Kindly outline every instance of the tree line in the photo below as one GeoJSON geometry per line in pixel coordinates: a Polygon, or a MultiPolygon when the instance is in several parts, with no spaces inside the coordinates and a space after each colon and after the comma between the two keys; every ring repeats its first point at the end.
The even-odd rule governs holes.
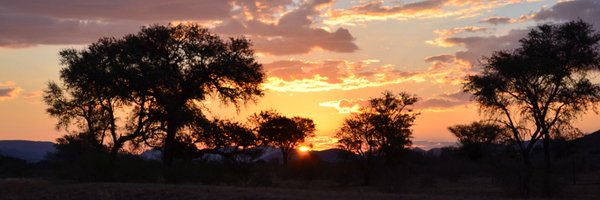
{"type": "MultiPolygon", "coordinates": [[[[208,111],[203,102],[212,96],[225,104],[233,104],[239,111],[240,105],[256,101],[265,93],[260,86],[265,77],[262,66],[255,59],[250,41],[244,38],[231,38],[225,40],[197,25],[158,26],[143,27],[138,33],[119,38],[102,38],[83,50],[68,49],[61,52],[61,63],[65,66],[60,73],[61,84],[50,82],[43,96],[48,107],[47,112],[58,119],[57,127],[69,131],[68,135],[58,139],[59,146],[67,147],[71,144],[80,144],[110,152],[111,162],[117,162],[117,155],[128,145],[133,148],[153,147],[161,150],[163,170],[168,171],[172,166],[173,160],[179,157],[197,158],[207,153],[219,154],[228,159],[235,159],[236,154],[260,146],[274,146],[282,153],[282,162],[285,167],[294,149],[308,137],[314,136],[315,126],[312,119],[298,116],[287,117],[273,110],[262,111],[249,117],[246,123],[205,116],[208,111]]],[[[600,86],[592,81],[591,73],[600,69],[599,35],[590,24],[579,20],[560,24],[544,24],[533,28],[526,37],[519,41],[520,48],[497,51],[482,60],[482,71],[466,77],[463,88],[479,106],[486,119],[472,124],[451,126],[449,130],[457,137],[462,149],[473,159],[481,157],[482,150],[493,145],[505,145],[517,149],[523,163],[522,173],[525,178],[520,182],[523,196],[528,196],[531,189],[531,178],[535,168],[531,159],[533,149],[538,145],[542,145],[544,164],[544,194],[550,194],[552,174],[551,141],[572,139],[582,134],[570,123],[589,110],[595,110],[600,97],[600,86]]],[[[336,134],[340,148],[352,153],[363,174],[365,184],[369,184],[373,163],[381,161],[391,167],[398,165],[411,145],[412,127],[419,113],[412,109],[419,98],[406,92],[394,93],[386,90],[381,96],[370,99],[368,105],[345,119],[336,134]]]]}

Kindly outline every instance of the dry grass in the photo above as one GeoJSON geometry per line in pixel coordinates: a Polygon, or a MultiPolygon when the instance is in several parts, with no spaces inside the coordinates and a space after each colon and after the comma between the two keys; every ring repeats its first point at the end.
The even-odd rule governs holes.
{"type": "MultiPolygon", "coordinates": [[[[323,187],[319,186],[291,187],[247,187],[225,186],[191,185],[155,184],[135,183],[63,183],[35,180],[0,180],[0,199],[5,200],[37,199],[56,200],[82,199],[87,200],[123,200],[128,199],[157,200],[164,200],[175,199],[179,200],[194,199],[299,199],[367,199],[371,200],[380,199],[428,199],[432,200],[443,199],[505,199],[501,189],[490,187],[486,183],[466,185],[456,184],[449,187],[419,188],[406,189],[401,192],[390,190],[383,190],[379,188],[357,187],[323,187]]],[[[570,195],[578,195],[567,199],[595,199],[599,193],[600,188],[596,186],[579,186],[564,193],[570,195]]]]}

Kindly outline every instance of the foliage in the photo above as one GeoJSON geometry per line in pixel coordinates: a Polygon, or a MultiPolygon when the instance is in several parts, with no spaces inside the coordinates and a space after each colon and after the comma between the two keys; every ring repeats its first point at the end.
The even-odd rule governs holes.
{"type": "Polygon", "coordinates": [[[220,155],[232,161],[242,161],[246,162],[250,161],[261,154],[258,147],[259,143],[257,136],[252,129],[241,123],[228,120],[215,119],[211,121],[198,121],[192,126],[194,139],[201,144],[203,149],[201,149],[197,154],[211,153],[220,155]]]}
{"type": "Polygon", "coordinates": [[[502,125],[482,121],[478,121],[472,123],[468,125],[456,125],[448,128],[457,138],[461,144],[475,143],[476,144],[500,144],[507,143],[509,139],[510,135],[507,135],[506,129],[502,125]]]}
{"type": "Polygon", "coordinates": [[[487,149],[486,148],[492,145],[507,144],[511,141],[510,136],[504,126],[488,122],[477,121],[467,125],[458,125],[452,126],[448,128],[457,138],[461,146],[461,149],[472,159],[477,160],[481,158],[483,154],[487,149]]]}

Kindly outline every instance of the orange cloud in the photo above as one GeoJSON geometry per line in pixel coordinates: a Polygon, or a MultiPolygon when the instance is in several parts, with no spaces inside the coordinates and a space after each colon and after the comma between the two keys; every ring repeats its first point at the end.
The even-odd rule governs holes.
{"type": "MultiPolygon", "coordinates": [[[[471,105],[471,95],[460,91],[458,92],[438,95],[424,99],[422,99],[414,105],[413,109],[419,112],[445,112],[454,111],[456,108],[467,107],[471,105]]],[[[344,99],[322,102],[318,106],[332,108],[338,110],[338,114],[345,114],[356,113],[360,112],[360,109],[369,105],[369,101],[365,99],[359,98],[361,99],[344,99]]]]}
{"type": "Polygon", "coordinates": [[[308,138],[305,143],[311,144],[313,146],[312,149],[315,150],[323,150],[332,148],[336,148],[338,144],[338,139],[335,138],[330,136],[319,135],[311,138],[308,138]]]}
{"type": "Polygon", "coordinates": [[[466,69],[470,69],[464,62],[457,60],[450,63],[440,63],[439,66],[444,65],[444,67],[432,67],[428,70],[417,72],[409,72],[398,70],[395,65],[388,64],[384,64],[371,60],[367,60],[355,62],[339,60],[309,61],[296,60],[278,61],[264,65],[269,76],[263,86],[266,89],[282,92],[308,92],[338,90],[350,90],[410,82],[428,82],[440,84],[460,84],[466,73],[466,69]]]}
{"type": "Polygon", "coordinates": [[[338,113],[342,114],[346,114],[360,112],[360,108],[369,105],[368,100],[362,99],[350,100],[352,99],[342,99],[340,100],[328,101],[319,103],[318,105],[322,107],[329,107],[338,110],[338,113]]]}
{"type": "Polygon", "coordinates": [[[434,31],[438,36],[437,38],[433,40],[429,40],[425,41],[425,43],[437,46],[444,47],[451,47],[457,45],[455,44],[447,41],[447,37],[455,35],[462,33],[470,33],[483,32],[488,30],[489,29],[484,27],[470,26],[466,26],[464,27],[457,27],[449,29],[444,29],[434,30],[434,31]]]}
{"type": "Polygon", "coordinates": [[[340,9],[332,10],[328,16],[330,18],[325,20],[326,24],[334,25],[345,24],[350,25],[367,21],[394,19],[398,20],[435,18],[454,17],[468,17],[478,15],[483,11],[487,11],[499,7],[512,4],[532,1],[530,0],[424,0],[416,2],[406,3],[398,3],[390,5],[386,5],[385,1],[369,1],[355,5],[348,9],[340,9]]]}

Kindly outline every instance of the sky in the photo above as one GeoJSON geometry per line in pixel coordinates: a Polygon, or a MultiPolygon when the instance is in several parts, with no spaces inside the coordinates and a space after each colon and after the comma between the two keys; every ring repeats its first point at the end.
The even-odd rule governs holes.
{"type": "MultiPolygon", "coordinates": [[[[442,144],[451,144],[456,140],[446,127],[481,120],[484,116],[470,100],[470,96],[461,92],[464,76],[479,73],[481,60],[495,51],[516,48],[529,29],[538,24],[563,22],[576,19],[587,21],[600,30],[600,0],[396,0],[392,1],[376,0],[175,0],[77,0],[0,0],[0,140],[14,139],[52,141],[66,133],[55,128],[56,120],[45,112],[46,106],[42,101],[43,91],[49,81],[59,81],[59,51],[70,48],[82,49],[102,37],[118,37],[137,32],[141,27],[156,24],[198,23],[223,37],[245,37],[251,40],[258,59],[268,76],[264,84],[265,94],[258,102],[243,105],[238,113],[235,108],[222,105],[217,101],[206,101],[209,115],[243,121],[253,113],[272,108],[288,116],[299,116],[312,118],[317,126],[316,137],[309,140],[316,149],[331,147],[337,142],[333,137],[344,119],[364,105],[371,98],[377,97],[387,90],[395,93],[406,92],[417,95],[420,99],[414,109],[420,113],[413,128],[413,140],[416,146],[427,148],[442,144]]],[[[575,126],[587,133],[600,129],[600,116],[592,111],[575,120],[575,126]]]]}

